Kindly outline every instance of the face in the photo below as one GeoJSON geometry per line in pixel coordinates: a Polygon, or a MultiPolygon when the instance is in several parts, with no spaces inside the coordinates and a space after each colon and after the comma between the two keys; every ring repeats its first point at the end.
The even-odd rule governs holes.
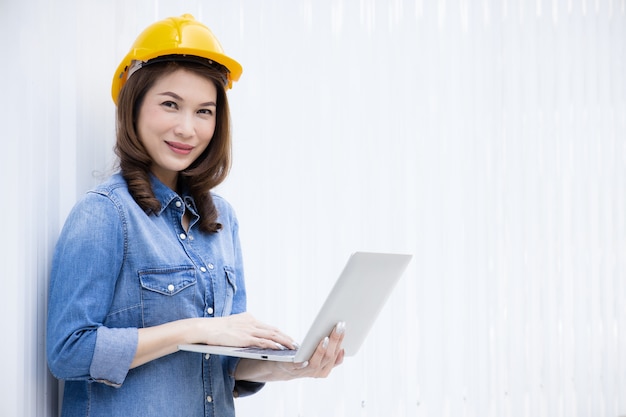
{"type": "Polygon", "coordinates": [[[152,160],[152,173],[168,187],[175,189],[179,172],[187,168],[199,157],[209,144],[215,130],[217,105],[217,91],[215,85],[209,80],[183,69],[179,69],[172,73],[161,77],[148,91],[139,110],[137,126],[139,137],[152,160]]]}

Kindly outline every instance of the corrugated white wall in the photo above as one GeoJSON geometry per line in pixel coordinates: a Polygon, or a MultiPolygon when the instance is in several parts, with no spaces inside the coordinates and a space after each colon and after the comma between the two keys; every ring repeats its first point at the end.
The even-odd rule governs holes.
{"type": "Polygon", "coordinates": [[[113,166],[114,110],[109,94],[111,73],[140,30],[158,18],[190,12],[211,27],[229,52],[244,65],[243,77],[230,94],[234,120],[235,160],[232,176],[220,190],[238,209],[247,264],[250,311],[301,338],[349,253],[358,250],[414,252],[415,258],[358,356],[350,359],[328,379],[271,384],[257,396],[236,401],[240,416],[470,416],[483,417],[626,416],[626,48],[626,4],[624,0],[349,1],[345,0],[191,1],[0,0],[2,107],[1,183],[3,192],[1,266],[4,298],[0,303],[2,374],[0,382],[0,416],[57,416],[57,386],[46,370],[44,347],[47,276],[52,248],[65,217],[76,198],[110,172],[113,166]]]}

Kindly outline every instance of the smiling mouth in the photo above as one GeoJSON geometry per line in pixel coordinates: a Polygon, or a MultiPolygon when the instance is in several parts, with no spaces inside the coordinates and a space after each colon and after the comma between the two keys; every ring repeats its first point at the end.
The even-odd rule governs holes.
{"type": "Polygon", "coordinates": [[[186,155],[190,153],[193,149],[193,146],[183,144],[175,142],[171,142],[165,141],[165,142],[172,151],[178,154],[186,155]]]}

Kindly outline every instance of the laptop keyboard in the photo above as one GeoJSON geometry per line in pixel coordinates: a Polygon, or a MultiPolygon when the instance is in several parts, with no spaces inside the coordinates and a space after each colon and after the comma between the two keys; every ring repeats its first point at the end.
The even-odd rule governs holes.
{"type": "Polygon", "coordinates": [[[297,352],[297,350],[288,350],[290,349],[282,350],[269,349],[250,347],[246,348],[238,349],[238,351],[247,352],[258,354],[270,355],[281,356],[294,356],[297,352]]]}

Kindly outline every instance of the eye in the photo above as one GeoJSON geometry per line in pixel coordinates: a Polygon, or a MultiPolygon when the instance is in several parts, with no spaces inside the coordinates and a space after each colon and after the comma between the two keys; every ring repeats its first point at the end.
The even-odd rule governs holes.
{"type": "Polygon", "coordinates": [[[178,104],[172,101],[166,101],[162,103],[161,102],[161,106],[168,108],[174,109],[178,109],[178,104]]]}
{"type": "Polygon", "coordinates": [[[206,108],[198,110],[198,113],[202,115],[212,116],[214,113],[213,109],[209,108],[206,108]]]}

